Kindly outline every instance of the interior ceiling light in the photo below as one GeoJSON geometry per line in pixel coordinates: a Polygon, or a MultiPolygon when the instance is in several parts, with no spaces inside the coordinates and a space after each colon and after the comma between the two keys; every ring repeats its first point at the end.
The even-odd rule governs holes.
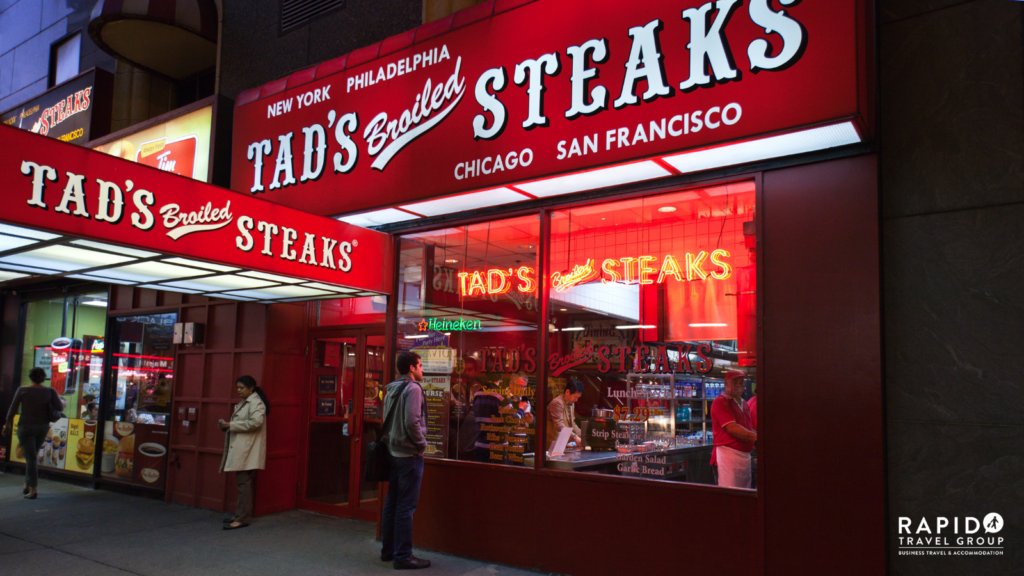
{"type": "Polygon", "coordinates": [[[407,339],[422,339],[430,337],[428,336],[430,335],[422,334],[414,334],[416,335],[411,335],[403,336],[407,339]]]}
{"type": "Polygon", "coordinates": [[[495,189],[454,196],[407,205],[401,207],[414,213],[429,217],[476,209],[485,208],[528,200],[527,196],[506,188],[495,189]]]}
{"type": "Polygon", "coordinates": [[[560,311],[562,312],[566,312],[569,310],[565,308],[561,308],[560,311]]]}
{"type": "Polygon", "coordinates": [[[535,246],[533,245],[519,245],[518,248],[520,249],[527,250],[531,250],[535,249],[535,246]]]}
{"type": "Polygon", "coordinates": [[[704,327],[725,327],[729,325],[726,323],[692,323],[688,326],[697,328],[704,327]]]}
{"type": "Polygon", "coordinates": [[[129,248],[88,240],[74,240],[70,243],[77,245],[103,250],[120,254],[124,254],[141,258],[149,258],[159,256],[161,254],[137,249],[129,248]]]}
{"type": "Polygon", "coordinates": [[[142,262],[99,271],[103,276],[139,282],[155,282],[208,274],[208,271],[158,262],[142,262]]]}
{"type": "Polygon", "coordinates": [[[341,216],[336,219],[351,224],[364,227],[370,227],[406,221],[419,218],[417,216],[404,211],[393,208],[389,208],[360,214],[341,216]]]}
{"type": "Polygon", "coordinates": [[[640,329],[653,329],[658,327],[655,325],[623,325],[615,327],[619,330],[640,329]]]}
{"type": "Polygon", "coordinates": [[[40,231],[6,224],[0,224],[0,233],[14,235],[41,240],[50,240],[60,238],[60,235],[40,231]]]}
{"type": "Polygon", "coordinates": [[[334,292],[353,293],[359,291],[351,289],[315,282],[308,282],[301,285],[302,286],[321,290],[325,290],[334,292]]]}
{"type": "Polygon", "coordinates": [[[91,300],[80,302],[80,304],[99,307],[107,307],[107,301],[103,300],[93,299],[95,300],[91,300]]]}
{"type": "Polygon", "coordinates": [[[157,290],[161,290],[184,293],[191,294],[198,294],[203,291],[196,290],[186,289],[174,286],[165,285],[161,285],[139,284],[138,287],[143,288],[148,288],[157,290]]]}
{"type": "Polygon", "coordinates": [[[4,263],[0,263],[0,267],[5,269],[26,272],[36,274],[54,274],[58,272],[50,269],[45,269],[32,266],[23,266],[4,263]]]}
{"type": "Polygon", "coordinates": [[[26,277],[29,275],[22,273],[18,273],[4,270],[0,270],[0,282],[5,281],[26,277]]]}
{"type": "Polygon", "coordinates": [[[538,197],[547,197],[643,181],[673,175],[669,171],[652,161],[639,162],[562,176],[518,185],[517,188],[538,197]]]}
{"type": "Polygon", "coordinates": [[[261,288],[274,285],[273,283],[263,280],[233,275],[221,275],[192,280],[180,280],[163,284],[170,287],[174,287],[206,292],[214,292],[228,290],[250,289],[261,288]]]}
{"type": "Polygon", "coordinates": [[[0,252],[11,250],[38,243],[36,242],[38,241],[29,239],[6,235],[0,234],[0,252]]]}
{"type": "Polygon", "coordinates": [[[301,279],[291,278],[267,273],[252,271],[246,271],[244,272],[240,272],[240,275],[276,282],[290,284],[299,283],[303,281],[301,279]]]}
{"type": "Polygon", "coordinates": [[[62,271],[72,271],[108,265],[114,265],[134,260],[134,258],[115,255],[109,253],[57,245],[59,246],[49,246],[1,258],[0,262],[32,266],[42,266],[62,271]]]}
{"type": "Polygon", "coordinates": [[[445,262],[448,263],[453,264],[458,263],[458,260],[456,259],[446,259],[445,262]]]}
{"type": "Polygon", "coordinates": [[[663,206],[665,207],[658,208],[658,212],[665,213],[672,213],[677,211],[677,208],[673,206],[663,206]]]}
{"type": "Polygon", "coordinates": [[[230,294],[248,298],[263,299],[297,298],[310,297],[331,296],[331,293],[301,286],[290,285],[288,286],[280,286],[253,290],[235,291],[224,294],[226,295],[230,294]]]}
{"type": "Polygon", "coordinates": [[[162,260],[165,262],[175,264],[198,267],[220,272],[233,272],[241,269],[234,267],[215,264],[183,258],[179,258],[169,258],[162,260]]]}
{"type": "Polygon", "coordinates": [[[832,148],[862,142],[853,122],[845,123],[799,131],[787,134],[732,144],[665,157],[662,159],[683,173],[688,173],[782,157],[832,148]]]}
{"type": "Polygon", "coordinates": [[[586,327],[571,327],[567,328],[562,328],[561,331],[566,332],[584,331],[586,327]]]}
{"type": "Polygon", "coordinates": [[[92,275],[79,275],[69,275],[65,277],[69,278],[78,279],[96,282],[110,283],[124,285],[135,285],[137,282],[120,279],[115,279],[92,275]]]}

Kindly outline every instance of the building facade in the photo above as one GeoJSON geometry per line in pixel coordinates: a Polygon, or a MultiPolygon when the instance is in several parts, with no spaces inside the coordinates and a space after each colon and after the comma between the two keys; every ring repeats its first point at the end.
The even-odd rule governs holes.
{"type": "MultiPolygon", "coordinates": [[[[587,17],[562,11],[556,2],[325,2],[314,18],[295,17],[284,1],[195,3],[194,17],[166,14],[169,25],[203,36],[214,26],[213,66],[175,75],[165,61],[142,62],[90,26],[108,14],[92,3],[20,1],[0,8],[0,109],[17,117],[94,67],[111,74],[107,117],[92,111],[93,134],[77,144],[168,171],[157,156],[170,151],[180,174],[247,193],[257,186],[242,137],[267,138],[262,197],[388,233],[394,258],[386,290],[348,293],[307,284],[317,300],[232,299],[226,288],[173,290],[165,281],[113,283],[99,271],[51,280],[14,267],[4,289],[0,397],[8,399],[31,365],[59,366],[61,336],[104,362],[69,378],[68,437],[76,421],[110,421],[104,438],[120,444],[131,407],[158,406],[151,421],[134,420],[141,445],[168,431],[165,481],[157,488],[118,467],[120,449],[77,472],[57,458],[68,479],[151,492],[172,501],[220,509],[230,506],[232,486],[215,473],[221,447],[208,429],[229,406],[232,376],[255,373],[280,408],[270,430],[272,471],[257,489],[257,513],[299,508],[376,521],[380,488],[360,481],[359,453],[375,435],[379,395],[398,350],[415,349],[431,361],[427,384],[448,398],[438,414],[417,524],[417,545],[514,565],[579,574],[642,569],[668,573],[680,560],[654,559],[638,565],[633,554],[594,555],[559,545],[564,538],[624,549],[679,547],[693,570],[716,570],[700,526],[714,532],[739,521],[736,574],[806,571],[897,574],[987,572],[1021,564],[1020,418],[1011,408],[1023,393],[1019,377],[1018,216],[1024,193],[1024,8],[1016,2],[989,0],[924,4],[900,0],[855,4],[860,77],[856,141],[782,157],[773,153],[736,166],[723,165],[548,194],[529,174],[511,184],[517,200],[449,209],[426,204],[446,196],[443,187],[419,196],[379,185],[374,193],[399,200],[277,191],[278,132],[260,134],[258,116],[285,96],[298,96],[334,77],[339,100],[346,72],[387,58],[488,26],[498,40],[542,46],[545,38],[500,36],[501,26],[519,13],[549,14],[566,29],[587,17]],[[718,489],[709,464],[710,404],[724,369],[742,369],[761,406],[755,488],[748,492],[718,489]],[[1006,521],[1002,556],[921,557],[901,525],[945,518],[982,518],[995,511],[1006,521]],[[544,408],[575,378],[588,388],[576,407],[588,451],[560,458],[544,408]],[[641,421],[645,437],[608,445],[652,445],[665,462],[629,451],[598,461],[603,431],[630,430],[631,418],[641,421]],[[167,329],[180,321],[206,325],[205,344],[164,346],[167,329]],[[79,413],[91,388],[110,392],[97,417],[79,413]],[[517,398],[537,416],[527,426],[507,398],[517,398]],[[111,354],[128,354],[122,392],[111,354]],[[644,529],[616,527],[617,520],[643,517],[644,529]],[[483,508],[497,490],[513,504],[483,508]],[[390,209],[412,215],[394,219],[372,214],[390,209]],[[650,434],[661,421],[671,422],[671,434],[650,434]],[[629,229],[623,241],[605,220],[629,229]],[[512,391],[516,374],[524,374],[527,386],[512,391]],[[756,300],[730,299],[753,290],[756,300]]],[[[622,144],[623,136],[595,137],[564,138],[565,159],[622,144]]],[[[513,61],[496,61],[507,68],[506,91],[491,81],[489,94],[526,100],[527,73],[517,81],[513,61]]],[[[679,93],[692,97],[764,81],[770,71],[679,93]]],[[[532,69],[569,86],[573,60],[562,42],[556,70],[532,69]]],[[[737,43],[724,64],[709,53],[707,71],[752,57],[737,43]]],[[[735,28],[754,17],[754,1],[721,22],[735,28]]],[[[467,155],[461,177],[480,179],[487,164],[467,155]]],[[[806,24],[806,55],[823,46],[819,31],[806,24]]],[[[346,95],[376,83],[372,74],[349,80],[346,95]]],[[[657,125],[641,141],[628,121],[630,145],[656,140],[657,125]]],[[[424,190],[442,179],[423,161],[424,190]]],[[[671,56],[673,43],[665,31],[656,47],[671,56]]],[[[617,68],[630,49],[611,43],[617,68]]],[[[666,147],[658,165],[686,146],[666,147]]],[[[548,84],[548,102],[558,101],[560,88],[548,84]]],[[[680,2],[679,10],[699,9],[701,2],[680,2]]],[[[372,117],[361,108],[360,134],[372,117]]],[[[459,189],[494,190],[505,182],[459,189]]],[[[594,79],[622,78],[609,69],[594,79]]],[[[591,63],[606,60],[594,45],[591,63]]]]}

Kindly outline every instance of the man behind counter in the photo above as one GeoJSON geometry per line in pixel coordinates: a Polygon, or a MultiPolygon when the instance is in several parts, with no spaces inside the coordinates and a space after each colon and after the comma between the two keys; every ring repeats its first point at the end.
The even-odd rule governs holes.
{"type": "Polygon", "coordinates": [[[712,426],[714,447],[711,458],[711,464],[718,466],[718,486],[751,489],[751,452],[754,448],[757,436],[750,419],[750,409],[741,396],[744,390],[745,373],[738,370],[730,370],[725,376],[724,393],[715,399],[711,407],[712,426]]]}
{"type": "Polygon", "coordinates": [[[546,431],[546,439],[549,446],[555,441],[563,428],[571,427],[572,431],[571,441],[576,442],[577,447],[581,445],[582,441],[580,437],[581,431],[574,423],[574,403],[579,400],[583,392],[583,384],[579,381],[574,379],[569,381],[563,393],[552,400],[547,407],[547,413],[549,422],[546,431]]]}

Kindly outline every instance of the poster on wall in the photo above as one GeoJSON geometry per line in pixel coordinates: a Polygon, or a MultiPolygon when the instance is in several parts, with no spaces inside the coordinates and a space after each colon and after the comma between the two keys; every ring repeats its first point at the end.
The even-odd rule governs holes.
{"type": "Polygon", "coordinates": [[[153,127],[95,147],[94,150],[112,155],[144,165],[204,182],[208,181],[212,118],[212,106],[207,106],[200,109],[167,121],[153,127]]]}
{"type": "MultiPolygon", "coordinates": [[[[94,439],[85,437],[85,420],[63,418],[51,424],[45,439],[35,455],[26,454],[16,434],[12,434],[12,447],[11,461],[25,463],[27,458],[34,457],[40,467],[60,469],[72,472],[88,474],[92,472],[95,453],[94,439]]],[[[13,425],[16,429],[21,416],[16,414],[13,425]]]]}
{"type": "Polygon", "coordinates": [[[418,354],[421,359],[423,370],[425,374],[450,374],[454,371],[455,354],[455,350],[449,347],[429,348],[418,347],[411,350],[418,354]]]}
{"type": "Polygon", "coordinates": [[[321,398],[317,400],[316,416],[321,417],[333,417],[337,415],[337,400],[333,398],[321,398]]]}
{"type": "Polygon", "coordinates": [[[424,457],[430,457],[441,458],[446,457],[448,444],[449,424],[449,412],[451,381],[451,376],[430,375],[424,376],[421,382],[427,407],[427,430],[426,435],[427,447],[424,457]]]}
{"type": "Polygon", "coordinates": [[[324,395],[327,394],[337,394],[337,386],[338,378],[336,374],[332,374],[330,375],[318,375],[318,394],[324,395]]]}
{"type": "Polygon", "coordinates": [[[374,420],[381,419],[382,399],[382,393],[380,380],[367,378],[364,384],[364,399],[363,403],[364,411],[364,418],[374,420]]]}

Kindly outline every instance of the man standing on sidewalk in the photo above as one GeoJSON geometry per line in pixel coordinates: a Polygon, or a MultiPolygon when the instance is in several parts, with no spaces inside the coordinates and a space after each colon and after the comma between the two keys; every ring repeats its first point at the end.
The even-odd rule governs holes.
{"type": "Polygon", "coordinates": [[[424,464],[424,455],[427,445],[425,436],[427,414],[423,391],[419,383],[424,373],[420,357],[415,352],[403,351],[397,357],[398,379],[387,386],[384,402],[384,415],[395,409],[395,414],[388,430],[383,430],[390,456],[390,481],[383,514],[381,561],[393,561],[394,569],[417,569],[430,567],[430,561],[416,558],[412,554],[412,528],[413,514],[417,506],[424,464]]]}

